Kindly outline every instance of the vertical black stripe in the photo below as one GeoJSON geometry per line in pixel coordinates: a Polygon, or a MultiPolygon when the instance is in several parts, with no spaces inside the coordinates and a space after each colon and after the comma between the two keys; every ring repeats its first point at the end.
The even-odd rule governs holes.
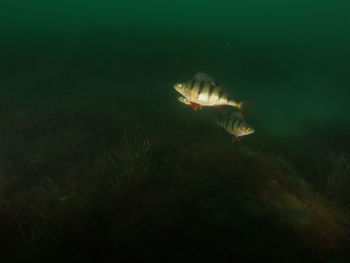
{"type": "Polygon", "coordinates": [[[236,121],[232,119],[231,129],[233,132],[234,128],[234,124],[236,123],[236,121]]]}
{"type": "Polygon", "coordinates": [[[210,85],[209,87],[208,96],[208,101],[209,101],[212,95],[215,88],[215,86],[214,85],[210,85]]]}
{"type": "Polygon", "coordinates": [[[243,120],[242,119],[238,119],[237,122],[237,127],[240,128],[243,123],[243,120]]]}
{"type": "Polygon", "coordinates": [[[200,81],[199,90],[198,89],[198,94],[202,94],[201,93],[205,85],[205,82],[204,81],[200,81]]]}
{"type": "Polygon", "coordinates": [[[190,88],[193,89],[193,88],[195,84],[195,80],[193,80],[195,79],[191,80],[190,88]]]}

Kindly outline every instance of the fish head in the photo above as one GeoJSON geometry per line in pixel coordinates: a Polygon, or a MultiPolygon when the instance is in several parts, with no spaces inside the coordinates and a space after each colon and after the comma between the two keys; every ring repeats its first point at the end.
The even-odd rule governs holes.
{"type": "Polygon", "coordinates": [[[244,136],[254,133],[255,131],[253,127],[246,123],[245,123],[236,129],[238,129],[238,131],[237,132],[239,136],[244,136]]]}
{"type": "Polygon", "coordinates": [[[186,98],[181,96],[177,98],[178,100],[179,101],[184,104],[189,105],[190,105],[190,101],[186,98]]]}
{"type": "Polygon", "coordinates": [[[185,96],[187,92],[187,85],[184,83],[176,83],[174,86],[175,90],[180,93],[180,94],[185,96]]]}

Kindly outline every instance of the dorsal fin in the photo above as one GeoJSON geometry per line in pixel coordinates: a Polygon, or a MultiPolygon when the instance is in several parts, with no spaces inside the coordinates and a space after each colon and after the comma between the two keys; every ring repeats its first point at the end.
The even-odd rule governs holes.
{"type": "Polygon", "coordinates": [[[212,86],[216,86],[217,85],[215,79],[211,76],[203,72],[198,72],[194,75],[194,79],[197,80],[207,82],[211,84],[212,86]]]}
{"type": "Polygon", "coordinates": [[[232,119],[244,119],[244,118],[243,114],[239,111],[235,111],[229,114],[228,115],[229,118],[232,119]]]}

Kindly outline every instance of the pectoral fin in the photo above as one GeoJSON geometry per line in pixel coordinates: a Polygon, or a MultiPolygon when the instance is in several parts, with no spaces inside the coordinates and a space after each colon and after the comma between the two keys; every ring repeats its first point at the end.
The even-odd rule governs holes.
{"type": "Polygon", "coordinates": [[[196,110],[201,109],[201,105],[194,102],[190,101],[190,105],[192,109],[196,110]]]}
{"type": "Polygon", "coordinates": [[[218,106],[216,107],[217,111],[222,112],[224,112],[224,108],[222,106],[218,106]]]}
{"type": "Polygon", "coordinates": [[[232,139],[232,141],[233,143],[239,141],[241,141],[242,136],[234,136],[232,139]]]}

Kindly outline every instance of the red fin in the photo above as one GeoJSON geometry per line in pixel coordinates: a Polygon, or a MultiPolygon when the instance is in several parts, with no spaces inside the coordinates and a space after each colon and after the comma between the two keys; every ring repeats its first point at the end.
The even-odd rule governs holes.
{"type": "Polygon", "coordinates": [[[232,141],[233,143],[237,141],[240,141],[242,137],[240,136],[234,136],[232,139],[232,141]]]}
{"type": "Polygon", "coordinates": [[[201,105],[198,104],[191,101],[190,102],[190,107],[191,105],[192,109],[197,110],[197,109],[201,109],[201,105]]]}
{"type": "Polygon", "coordinates": [[[216,109],[220,112],[224,112],[224,108],[221,106],[217,106],[216,109]]]}

